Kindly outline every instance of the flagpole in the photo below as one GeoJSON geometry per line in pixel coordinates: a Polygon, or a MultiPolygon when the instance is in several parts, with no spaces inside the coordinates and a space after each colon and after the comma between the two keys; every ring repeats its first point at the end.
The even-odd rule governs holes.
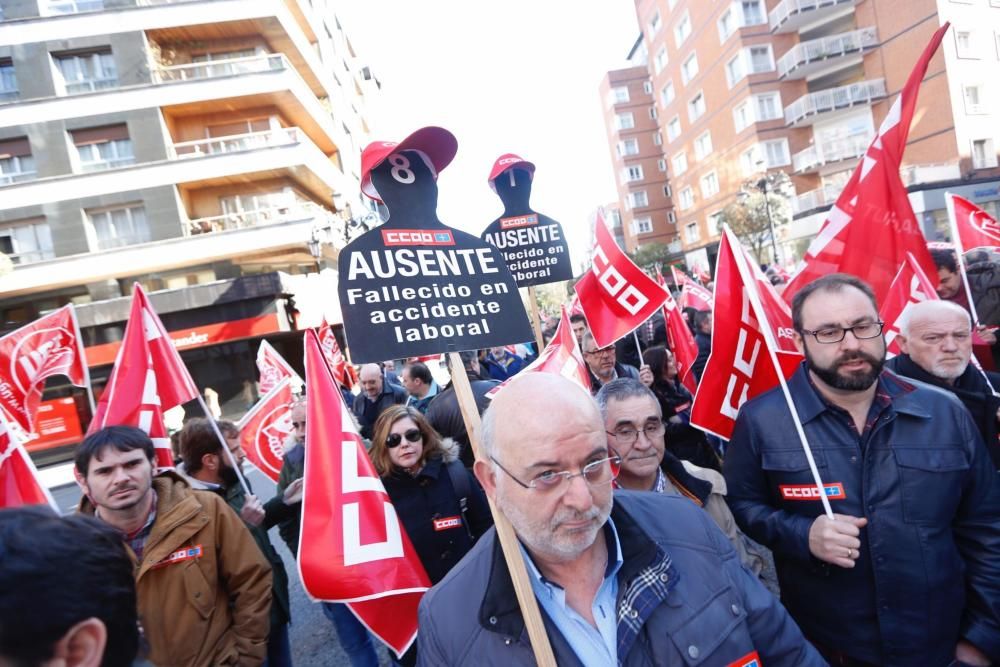
{"type": "Polygon", "coordinates": [[[637,329],[633,329],[632,333],[633,335],[638,357],[640,370],[643,364],[642,351],[639,339],[637,333],[637,329]]]}
{"type": "Polygon", "coordinates": [[[833,512],[800,419],[790,393],[776,353],[777,343],[756,289],[756,279],[748,274],[742,247],[729,228],[728,224],[724,224],[724,233],[727,237],[743,283],[747,286],[746,293],[756,313],[765,341],[765,346],[773,364],[781,389],[791,414],[799,439],[804,451],[826,515],[830,520],[834,520],[833,512]]]}
{"type": "Polygon", "coordinates": [[[230,450],[227,442],[218,426],[217,421],[214,416],[209,410],[200,391],[197,394],[198,402],[211,426],[231,466],[236,472],[238,480],[246,495],[253,495],[241,469],[237,463],[233,454],[230,450]]]}
{"type": "Polygon", "coordinates": [[[77,343],[78,351],[83,369],[87,394],[91,410],[91,420],[96,414],[96,404],[89,371],[89,366],[86,357],[81,333],[74,307],[72,303],[68,305],[74,326],[77,343]]]}
{"type": "MultiPolygon", "coordinates": [[[[546,632],[513,528],[506,516],[499,511],[492,500],[488,500],[497,534],[509,571],[537,665],[541,667],[556,667],[556,662],[546,632]]],[[[463,372],[456,372],[453,377],[453,384],[476,461],[484,461],[479,438],[481,428],[480,417],[467,375],[463,372]]],[[[447,352],[452,369],[464,369],[463,361],[457,352],[447,352]]]]}
{"type": "Polygon", "coordinates": [[[980,326],[980,322],[976,309],[966,271],[964,260],[964,251],[958,231],[954,208],[954,201],[949,191],[945,193],[946,206],[949,219],[949,223],[958,263],[972,318],[974,327],[980,326]]]}

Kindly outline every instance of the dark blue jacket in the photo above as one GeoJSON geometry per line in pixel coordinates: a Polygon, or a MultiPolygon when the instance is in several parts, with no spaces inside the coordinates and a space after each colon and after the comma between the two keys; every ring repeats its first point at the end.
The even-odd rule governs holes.
{"type": "MultiPolygon", "coordinates": [[[[742,566],[731,546],[707,514],[686,498],[643,492],[615,491],[612,515],[619,538],[624,563],[618,573],[618,657],[620,665],[665,667],[673,665],[750,665],[754,651],[767,667],[807,667],[826,664],[810,646],[777,600],[742,566]]],[[[535,664],[527,632],[494,529],[489,531],[447,577],[424,596],[419,608],[418,661],[420,665],[464,665],[516,667],[535,664]]],[[[557,664],[563,667],[581,664],[572,649],[544,611],[540,609],[557,664]]]]}
{"type": "Polygon", "coordinates": [[[953,395],[921,383],[902,380],[886,370],[879,378],[877,391],[888,404],[862,441],[847,413],[827,404],[812,385],[803,364],[790,379],[789,388],[834,512],[869,519],[862,531],[860,554],[853,569],[843,569],[812,558],[808,545],[809,528],[823,511],[820,500],[809,496],[813,479],[783,395],[777,388],[748,402],[740,411],[724,463],[729,504],[738,524],[749,537],[773,550],[784,604],[808,638],[864,661],[884,665],[948,665],[960,638],[965,638],[996,660],[1000,660],[1000,517],[996,474],[973,421],[953,395]]]}
{"type": "Polygon", "coordinates": [[[373,427],[379,415],[385,410],[393,405],[406,403],[407,394],[404,388],[390,383],[383,378],[383,387],[382,392],[374,402],[362,391],[360,395],[354,398],[353,411],[358,420],[360,434],[363,438],[371,439],[373,435],[373,427]]]}

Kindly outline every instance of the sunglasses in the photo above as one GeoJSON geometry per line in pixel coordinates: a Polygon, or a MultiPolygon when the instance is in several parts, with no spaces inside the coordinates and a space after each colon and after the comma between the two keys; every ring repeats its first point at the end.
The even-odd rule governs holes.
{"type": "Polygon", "coordinates": [[[419,429],[414,428],[406,431],[401,435],[397,433],[393,433],[388,436],[386,440],[386,446],[391,449],[400,445],[404,437],[408,442],[415,443],[422,439],[422,434],[419,429]]]}

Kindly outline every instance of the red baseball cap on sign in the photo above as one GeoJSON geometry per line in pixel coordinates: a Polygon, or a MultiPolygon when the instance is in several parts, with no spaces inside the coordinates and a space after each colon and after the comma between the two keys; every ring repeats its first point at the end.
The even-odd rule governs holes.
{"type": "Polygon", "coordinates": [[[515,167],[528,171],[532,180],[535,169],[535,165],[514,154],[508,153],[500,156],[495,162],[489,176],[488,182],[492,190],[496,192],[494,181],[499,175],[508,170],[515,167]]]}
{"type": "Polygon", "coordinates": [[[436,179],[439,172],[445,168],[453,159],[457,151],[457,141],[453,134],[441,127],[429,126],[417,130],[400,142],[390,142],[378,141],[370,143],[362,152],[361,161],[361,188],[363,193],[373,199],[381,201],[375,188],[371,181],[370,173],[391,154],[407,150],[419,151],[436,179]]]}

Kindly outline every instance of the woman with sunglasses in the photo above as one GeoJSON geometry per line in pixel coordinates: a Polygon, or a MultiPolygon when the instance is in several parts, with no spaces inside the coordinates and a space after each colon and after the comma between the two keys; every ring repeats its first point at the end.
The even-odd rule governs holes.
{"type": "MultiPolygon", "coordinates": [[[[454,440],[441,438],[418,410],[411,406],[395,405],[384,411],[374,424],[372,444],[369,454],[412,544],[418,554],[432,584],[438,583],[472,547],[475,541],[492,526],[492,517],[484,494],[472,474],[458,459],[458,447],[454,440]]],[[[410,664],[412,649],[404,657],[402,664],[410,664]]]]}

